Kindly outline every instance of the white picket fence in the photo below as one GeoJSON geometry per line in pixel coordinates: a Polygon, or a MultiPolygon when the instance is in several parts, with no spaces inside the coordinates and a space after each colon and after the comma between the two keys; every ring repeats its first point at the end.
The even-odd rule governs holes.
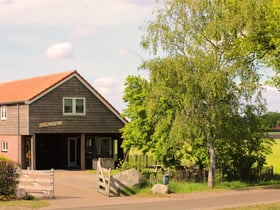
{"type": "Polygon", "coordinates": [[[18,189],[24,189],[24,190],[27,194],[34,195],[36,198],[38,194],[44,197],[44,198],[48,198],[50,199],[54,198],[54,170],[53,169],[49,170],[20,170],[19,174],[18,185],[18,189]]]}

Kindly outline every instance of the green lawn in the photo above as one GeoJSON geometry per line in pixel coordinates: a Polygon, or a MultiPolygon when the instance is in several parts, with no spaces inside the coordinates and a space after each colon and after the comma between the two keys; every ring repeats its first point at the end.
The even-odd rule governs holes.
{"type": "Polygon", "coordinates": [[[279,174],[280,174],[280,139],[276,139],[275,142],[276,142],[272,149],[272,154],[268,155],[266,161],[267,159],[267,166],[269,166],[273,165],[274,169],[274,173],[279,174]]]}

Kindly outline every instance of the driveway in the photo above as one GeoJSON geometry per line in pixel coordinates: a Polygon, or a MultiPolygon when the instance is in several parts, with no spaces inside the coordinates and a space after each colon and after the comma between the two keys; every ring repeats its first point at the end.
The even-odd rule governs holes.
{"type": "Polygon", "coordinates": [[[137,196],[123,197],[125,196],[117,197],[107,197],[97,192],[97,175],[84,171],[69,171],[55,170],[55,199],[49,200],[49,206],[41,209],[76,209],[115,210],[144,209],[146,210],[151,209],[155,210],[159,209],[161,210],[174,209],[178,210],[182,209],[214,209],[227,207],[253,204],[270,203],[280,202],[280,189],[263,189],[251,190],[229,191],[200,192],[196,193],[176,194],[171,194],[167,196],[155,197],[156,196],[147,197],[137,196]]]}
{"type": "Polygon", "coordinates": [[[125,204],[129,204],[154,201],[154,202],[163,200],[161,198],[152,198],[146,197],[146,198],[134,196],[127,197],[123,196],[119,197],[108,197],[102,194],[98,193],[97,179],[97,175],[86,171],[73,171],[55,170],[54,174],[55,178],[54,190],[55,198],[48,200],[49,206],[41,209],[61,209],[89,207],[98,206],[110,205],[125,204]]]}

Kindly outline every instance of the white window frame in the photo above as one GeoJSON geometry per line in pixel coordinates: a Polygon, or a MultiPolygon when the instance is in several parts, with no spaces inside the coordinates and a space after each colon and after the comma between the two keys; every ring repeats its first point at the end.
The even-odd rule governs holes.
{"type": "Polygon", "coordinates": [[[1,120],[6,120],[7,118],[7,107],[5,104],[3,107],[2,105],[0,109],[1,115],[1,120]]]}
{"type": "Polygon", "coordinates": [[[82,97],[63,97],[63,115],[68,116],[76,116],[74,115],[82,116],[86,115],[86,98],[82,97]],[[65,100],[72,100],[72,112],[67,113],[66,111],[65,113],[65,100]],[[83,113],[77,113],[76,106],[76,101],[78,100],[83,100],[83,113]]]}
{"type": "Polygon", "coordinates": [[[1,144],[1,151],[4,152],[8,152],[8,142],[6,141],[2,141],[1,144]]]}

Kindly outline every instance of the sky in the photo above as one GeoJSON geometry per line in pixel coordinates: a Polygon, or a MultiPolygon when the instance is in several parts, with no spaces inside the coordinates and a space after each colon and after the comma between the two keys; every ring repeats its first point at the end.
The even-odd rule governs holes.
{"type": "MultiPolygon", "coordinates": [[[[126,106],[122,99],[125,78],[129,75],[144,75],[148,73],[137,69],[143,60],[151,59],[151,55],[140,47],[140,41],[145,32],[141,29],[152,17],[152,12],[157,6],[155,0],[34,0],[0,0],[0,67],[1,71],[0,82],[15,80],[73,70],[76,70],[114,106],[121,112],[126,106]]],[[[279,100],[280,96],[277,90],[269,87],[264,95],[267,100],[269,111],[280,111],[279,100]]]]}

